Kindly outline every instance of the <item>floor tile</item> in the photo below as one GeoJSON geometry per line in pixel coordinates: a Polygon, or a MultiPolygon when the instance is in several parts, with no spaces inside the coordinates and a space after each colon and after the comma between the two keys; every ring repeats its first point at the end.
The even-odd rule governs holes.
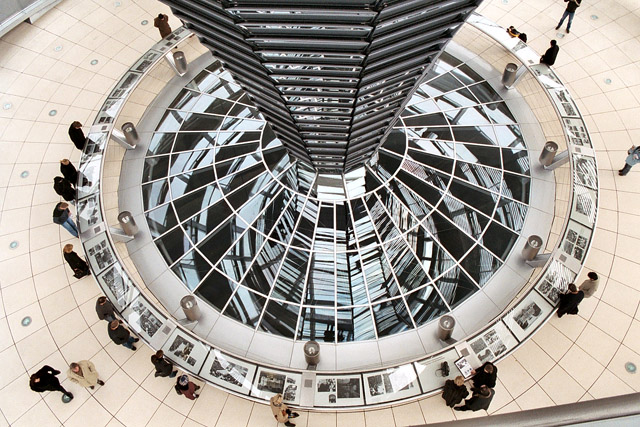
{"type": "Polygon", "coordinates": [[[603,366],[607,365],[619,347],[619,342],[614,339],[610,336],[591,324],[587,324],[584,330],[576,342],[584,351],[596,360],[603,366]]]}
{"type": "Polygon", "coordinates": [[[577,402],[579,399],[586,391],[579,385],[577,381],[570,376],[567,372],[558,365],[557,365],[546,375],[538,383],[549,397],[558,405],[577,402]]]}
{"type": "Polygon", "coordinates": [[[85,401],[82,405],[65,423],[65,427],[81,427],[90,426],[103,427],[107,425],[113,416],[94,398],[92,397],[85,401]]]}
{"type": "Polygon", "coordinates": [[[600,375],[604,369],[604,366],[599,363],[586,352],[577,345],[573,345],[559,363],[560,366],[575,380],[585,389],[589,389],[591,386],[600,375]]]}
{"type": "Polygon", "coordinates": [[[426,423],[420,406],[417,402],[392,407],[392,410],[395,423],[399,426],[419,425],[426,423]]]}
{"type": "Polygon", "coordinates": [[[536,384],[520,396],[521,397],[516,398],[516,402],[522,410],[535,409],[554,405],[554,402],[545,392],[538,384],[536,384]]]}
{"type": "Polygon", "coordinates": [[[391,409],[384,409],[380,410],[365,411],[365,419],[367,427],[381,427],[393,425],[394,423],[393,413],[391,409]]]}
{"type": "Polygon", "coordinates": [[[31,408],[21,417],[14,423],[12,425],[16,427],[20,427],[42,426],[58,426],[62,425],[58,419],[43,400],[41,400],[31,408]]]}
{"type": "Polygon", "coordinates": [[[157,409],[160,405],[160,401],[156,399],[148,393],[143,388],[137,388],[133,394],[127,400],[122,407],[116,414],[117,419],[126,426],[134,427],[135,426],[143,426],[148,423],[157,409]]]}
{"type": "Polygon", "coordinates": [[[167,406],[163,404],[161,404],[148,422],[147,426],[152,427],[169,427],[178,426],[182,425],[186,418],[185,416],[180,414],[167,406]]]}
{"type": "MultiPolygon", "coordinates": [[[[116,414],[129,398],[136,390],[137,387],[135,382],[131,379],[119,368],[109,379],[109,383],[95,392],[94,396],[103,407],[112,414],[116,414]]],[[[97,369],[101,369],[99,365],[96,364],[97,369]]]]}

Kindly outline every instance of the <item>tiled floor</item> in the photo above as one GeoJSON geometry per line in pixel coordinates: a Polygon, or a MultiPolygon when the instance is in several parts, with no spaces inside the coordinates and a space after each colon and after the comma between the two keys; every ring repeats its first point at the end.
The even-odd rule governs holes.
{"type": "MultiPolygon", "coordinates": [[[[143,346],[134,353],[110,342],[104,325],[94,314],[94,300],[99,290],[90,278],[75,280],[61,258],[62,245],[79,242],[49,219],[57,198],[51,187],[61,158],[67,157],[77,164],[80,155],[68,139],[67,128],[72,120],[90,123],[108,91],[120,76],[159,36],[155,27],[140,24],[169,9],[154,0],[65,0],[33,25],[23,23],[0,40],[0,306],[0,425],[180,426],[275,426],[268,407],[232,396],[208,385],[195,403],[173,393],[171,380],[153,378],[149,349],[143,346]],[[80,358],[92,359],[107,385],[92,391],[64,383],[77,397],[67,405],[60,403],[59,394],[38,395],[28,388],[28,375],[45,362],[59,369],[80,358]],[[33,321],[26,329],[19,322],[28,314],[33,321]],[[19,242],[16,249],[8,249],[12,241],[19,242]]],[[[598,154],[602,195],[598,231],[586,266],[601,275],[601,286],[595,296],[581,304],[579,316],[551,320],[534,338],[499,365],[500,379],[490,413],[503,413],[640,391],[640,376],[626,373],[624,365],[628,360],[640,365],[639,263],[635,250],[639,246],[640,166],[623,178],[616,174],[631,143],[640,144],[640,3],[636,0],[604,0],[584,3],[575,16],[571,34],[558,38],[561,48],[555,68],[569,86],[587,120],[598,154]]],[[[437,396],[388,409],[349,413],[302,413],[297,426],[381,426],[418,424],[487,415],[453,412],[437,396]]],[[[513,25],[529,35],[529,44],[541,52],[558,33],[553,29],[565,6],[554,0],[486,0],[479,11],[503,26],[513,25]]],[[[171,17],[174,28],[180,23],[171,17]]]]}

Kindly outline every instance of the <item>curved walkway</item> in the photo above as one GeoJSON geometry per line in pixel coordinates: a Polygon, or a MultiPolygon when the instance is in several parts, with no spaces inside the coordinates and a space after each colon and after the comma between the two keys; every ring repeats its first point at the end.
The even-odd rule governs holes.
{"type": "MultiPolygon", "coordinates": [[[[67,130],[72,120],[91,123],[106,94],[124,72],[159,36],[151,21],[159,12],[169,13],[169,9],[154,0],[64,0],[33,25],[23,23],[0,40],[0,367],[0,425],[183,426],[276,426],[268,406],[241,399],[209,386],[204,387],[200,398],[193,402],[173,392],[173,380],[153,377],[149,348],[142,346],[134,353],[109,341],[105,323],[98,320],[93,307],[99,290],[91,277],[77,281],[63,261],[61,248],[68,243],[80,246],[63,228],[51,223],[51,213],[58,198],[52,189],[52,178],[59,174],[59,160],[66,157],[77,165],[79,154],[68,139],[67,130]],[[90,391],[71,384],[67,388],[77,396],[70,404],[62,404],[59,393],[40,395],[29,390],[28,376],[45,363],[64,371],[69,362],[90,357],[107,384],[90,391]],[[25,315],[33,318],[30,327],[20,326],[25,315]]],[[[598,154],[602,201],[597,232],[586,266],[602,276],[599,291],[580,306],[580,314],[552,320],[523,347],[499,364],[499,381],[490,414],[516,411],[640,391],[640,375],[627,373],[624,366],[629,360],[640,367],[640,262],[637,255],[640,244],[640,185],[640,167],[621,178],[617,174],[630,145],[640,142],[640,8],[637,0],[585,1],[576,14],[571,34],[558,39],[561,49],[555,68],[574,96],[587,120],[598,154]]],[[[455,412],[446,407],[439,395],[419,401],[382,410],[344,413],[301,413],[297,426],[401,426],[487,415],[483,413],[455,412]]],[[[528,34],[530,45],[542,53],[557,33],[554,28],[565,6],[555,1],[486,0],[479,12],[506,27],[512,25],[528,34]]],[[[173,18],[169,21],[175,29],[180,23],[173,18]]]]}

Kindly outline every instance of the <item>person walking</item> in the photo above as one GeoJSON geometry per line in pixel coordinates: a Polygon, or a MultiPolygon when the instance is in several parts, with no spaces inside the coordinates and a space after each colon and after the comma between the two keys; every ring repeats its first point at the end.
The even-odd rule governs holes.
{"type": "Polygon", "coordinates": [[[63,198],[64,200],[75,204],[76,191],[71,182],[64,178],[59,176],[54,178],[54,185],[53,187],[55,192],[63,198]]]}
{"type": "Polygon", "coordinates": [[[34,391],[41,393],[47,391],[59,391],[63,393],[63,395],[67,396],[69,400],[73,399],[73,394],[65,390],[61,385],[56,375],[60,374],[60,372],[45,364],[40,370],[30,376],[30,388],[34,391]]]}
{"type": "Polygon", "coordinates": [[[87,387],[94,389],[96,384],[102,386],[106,383],[99,379],[99,375],[93,363],[88,360],[82,360],[78,362],[71,363],[68,371],[67,372],[67,376],[69,380],[83,387],[87,387]]]}
{"type": "Polygon", "coordinates": [[[555,28],[557,30],[561,27],[565,19],[568,17],[568,23],[566,29],[566,33],[570,33],[570,29],[575,13],[576,9],[580,6],[582,0],[564,0],[564,2],[568,3],[566,8],[563,14],[561,19],[558,24],[555,28]]]}
{"type": "Polygon", "coordinates": [[[628,173],[634,165],[640,162],[640,146],[636,147],[634,144],[628,151],[628,155],[625,160],[625,164],[621,170],[617,171],[620,176],[624,176],[628,174],[628,173]]]}
{"type": "Polygon", "coordinates": [[[572,283],[568,285],[568,292],[564,294],[559,295],[559,306],[557,311],[557,315],[559,318],[566,314],[571,314],[573,315],[578,314],[578,306],[583,299],[585,295],[583,291],[577,289],[576,285],[572,283]]]}
{"type": "Polygon", "coordinates": [[[540,63],[544,64],[549,65],[549,66],[554,65],[556,59],[559,51],[559,47],[556,40],[551,40],[550,44],[550,48],[548,48],[544,55],[540,58],[540,63]]]}
{"type": "Polygon", "coordinates": [[[187,375],[181,375],[177,380],[175,387],[176,392],[182,395],[191,400],[195,400],[199,395],[195,393],[201,387],[190,381],[187,375]]]}
{"type": "Polygon", "coordinates": [[[106,296],[101,296],[97,299],[95,308],[99,319],[102,320],[108,321],[109,323],[116,319],[115,314],[115,309],[112,303],[108,300],[106,296]]]}
{"type": "Polygon", "coordinates": [[[279,393],[271,397],[270,402],[270,406],[275,419],[280,423],[284,423],[288,427],[296,426],[289,420],[297,417],[300,415],[296,412],[293,412],[287,405],[283,403],[283,395],[279,393]]]}
{"type": "Polygon", "coordinates": [[[134,351],[137,349],[133,344],[139,341],[139,338],[135,338],[130,334],[129,330],[122,326],[121,321],[116,319],[110,322],[108,326],[108,334],[111,339],[114,343],[118,345],[122,345],[134,351]]]}
{"type": "Polygon", "coordinates": [[[474,375],[472,379],[474,389],[479,389],[483,384],[490,388],[494,388],[496,384],[497,378],[497,367],[490,362],[485,362],[477,371],[473,369],[472,374],[474,375]]]}
{"type": "Polygon", "coordinates": [[[471,398],[466,400],[464,405],[459,407],[455,407],[454,410],[459,411],[465,411],[469,410],[473,411],[484,410],[488,410],[490,404],[496,392],[491,388],[490,388],[485,385],[483,385],[474,392],[471,398]]]}
{"type": "Polygon", "coordinates": [[[177,374],[178,371],[173,369],[173,363],[166,359],[162,350],[158,350],[155,354],[151,356],[151,361],[154,366],[156,370],[154,377],[165,377],[174,378],[177,374]]]}
{"type": "Polygon", "coordinates": [[[453,407],[467,397],[469,393],[464,383],[464,377],[458,375],[454,380],[449,379],[445,383],[442,395],[442,397],[445,401],[447,406],[453,407]]]}
{"type": "Polygon", "coordinates": [[[79,121],[74,121],[70,126],[68,131],[71,141],[75,144],[76,148],[82,151],[86,143],[86,138],[82,130],[82,125],[79,121]]]}
{"type": "Polygon", "coordinates": [[[168,16],[165,14],[159,14],[154,20],[154,27],[158,28],[162,39],[166,38],[170,33],[171,35],[172,30],[168,22],[168,16]]]}
{"type": "Polygon", "coordinates": [[[77,227],[75,223],[72,219],[70,210],[68,209],[69,205],[65,202],[59,202],[55,207],[53,213],[53,222],[60,225],[68,231],[73,237],[78,237],[78,231],[77,227]]]}
{"type": "Polygon", "coordinates": [[[584,298],[589,298],[597,291],[599,283],[599,278],[596,272],[589,272],[587,275],[588,278],[580,285],[579,290],[584,293],[584,298]]]}
{"type": "Polygon", "coordinates": [[[78,255],[73,249],[73,244],[66,244],[63,248],[63,256],[65,260],[74,272],[74,277],[81,278],[92,273],[87,262],[78,256],[78,255]]]}

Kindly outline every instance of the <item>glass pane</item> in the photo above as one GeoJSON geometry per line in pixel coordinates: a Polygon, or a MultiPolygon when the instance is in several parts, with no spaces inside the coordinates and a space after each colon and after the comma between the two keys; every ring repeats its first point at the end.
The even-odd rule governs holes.
{"type": "Polygon", "coordinates": [[[231,300],[224,312],[224,314],[245,324],[254,328],[257,326],[261,313],[267,299],[242,287],[239,287],[236,293],[231,300]]]}
{"type": "Polygon", "coordinates": [[[372,306],[379,338],[382,337],[408,330],[413,328],[412,322],[406,307],[402,299],[395,299],[372,306]]]}
{"type": "Polygon", "coordinates": [[[294,338],[295,334],[299,311],[299,306],[275,301],[269,301],[265,310],[260,327],[261,330],[265,331],[288,338],[294,338]]]}
{"type": "Polygon", "coordinates": [[[335,342],[336,338],[335,333],[335,311],[333,310],[311,308],[303,306],[300,318],[300,324],[298,328],[298,339],[306,341],[311,340],[326,342],[335,342]]]}
{"type": "Polygon", "coordinates": [[[211,304],[220,311],[221,311],[227,303],[237,285],[214,269],[211,274],[204,279],[200,286],[196,289],[195,294],[211,304]]]}

